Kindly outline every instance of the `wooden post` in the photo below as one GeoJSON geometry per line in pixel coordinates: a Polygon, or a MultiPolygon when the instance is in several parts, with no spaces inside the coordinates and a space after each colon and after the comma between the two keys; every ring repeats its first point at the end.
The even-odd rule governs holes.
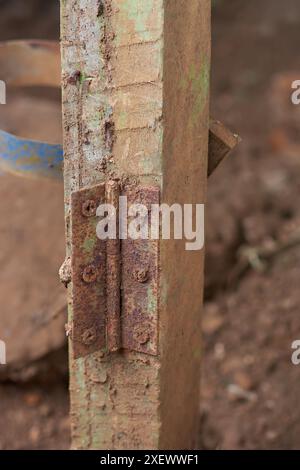
{"type": "MultiPolygon", "coordinates": [[[[67,265],[72,253],[71,194],[112,179],[160,188],[161,202],[172,204],[204,203],[206,194],[209,114],[210,28],[210,0],[61,0],[61,34],[65,164],[64,169],[67,249],[67,265]]],[[[111,353],[105,349],[75,358],[73,341],[74,335],[73,300],[77,287],[70,282],[68,289],[70,342],[70,386],[73,447],[79,449],[190,449],[197,445],[201,343],[201,318],[203,287],[203,251],[185,251],[185,240],[159,241],[159,287],[152,300],[158,308],[158,356],[125,350],[111,353]]]]}

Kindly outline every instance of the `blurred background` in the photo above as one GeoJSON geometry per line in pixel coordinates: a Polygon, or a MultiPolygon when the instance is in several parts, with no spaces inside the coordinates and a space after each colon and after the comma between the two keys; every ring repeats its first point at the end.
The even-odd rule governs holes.
{"type": "MultiPolygon", "coordinates": [[[[248,0],[214,0],[213,5],[213,29],[211,115],[239,134],[243,140],[237,149],[209,180],[207,213],[206,285],[205,294],[202,387],[199,405],[201,420],[200,449],[300,449],[300,406],[298,399],[300,368],[291,364],[291,343],[300,337],[300,238],[299,234],[300,208],[298,203],[300,188],[300,108],[291,104],[291,82],[300,78],[300,56],[298,49],[300,9],[298,0],[248,0]]],[[[67,370],[67,355],[64,332],[66,317],[63,288],[58,283],[57,271],[64,257],[63,188],[58,184],[0,175],[0,338],[8,341],[8,367],[0,370],[0,449],[62,449],[70,446],[68,409],[67,370]]],[[[60,90],[8,90],[7,105],[0,107],[0,128],[19,135],[61,142],[60,90]]],[[[0,39],[59,39],[59,0],[0,1],[0,39]]]]}

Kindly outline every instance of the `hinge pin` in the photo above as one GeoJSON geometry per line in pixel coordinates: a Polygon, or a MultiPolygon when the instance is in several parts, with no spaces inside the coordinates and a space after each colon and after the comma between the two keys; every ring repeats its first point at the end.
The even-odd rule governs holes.
{"type": "Polygon", "coordinates": [[[107,342],[109,352],[118,352],[121,348],[121,324],[120,301],[120,250],[119,227],[119,183],[116,181],[110,181],[106,183],[106,198],[107,204],[111,204],[116,209],[116,239],[108,239],[107,242],[106,278],[107,292],[107,342]]]}

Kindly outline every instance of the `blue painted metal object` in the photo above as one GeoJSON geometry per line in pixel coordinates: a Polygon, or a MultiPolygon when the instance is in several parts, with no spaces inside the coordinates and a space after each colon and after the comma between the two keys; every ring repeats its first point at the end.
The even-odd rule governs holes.
{"type": "Polygon", "coordinates": [[[0,170],[22,176],[29,176],[44,177],[62,180],[63,175],[62,171],[63,167],[63,149],[61,145],[57,144],[50,144],[42,142],[20,138],[1,130],[0,131],[0,170]]]}
{"type": "MultiPolygon", "coordinates": [[[[55,41],[27,40],[25,41],[9,41],[0,43],[0,78],[8,86],[47,86],[60,87],[60,58],[59,43],[55,41]]],[[[0,129],[0,171],[7,172],[27,177],[45,177],[55,179],[62,180],[63,156],[63,150],[61,145],[57,144],[52,144],[21,138],[0,129]]]]}

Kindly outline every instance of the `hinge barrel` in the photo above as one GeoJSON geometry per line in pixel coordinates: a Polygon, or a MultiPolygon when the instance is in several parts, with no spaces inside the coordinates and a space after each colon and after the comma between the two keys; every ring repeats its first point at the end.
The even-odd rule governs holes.
{"type": "Polygon", "coordinates": [[[120,278],[120,251],[119,228],[119,184],[115,181],[110,181],[106,183],[106,203],[110,205],[112,210],[115,221],[115,238],[111,238],[107,240],[106,269],[107,321],[107,344],[109,352],[116,352],[120,350],[121,346],[121,323],[120,300],[120,289],[121,285],[120,278]]]}

